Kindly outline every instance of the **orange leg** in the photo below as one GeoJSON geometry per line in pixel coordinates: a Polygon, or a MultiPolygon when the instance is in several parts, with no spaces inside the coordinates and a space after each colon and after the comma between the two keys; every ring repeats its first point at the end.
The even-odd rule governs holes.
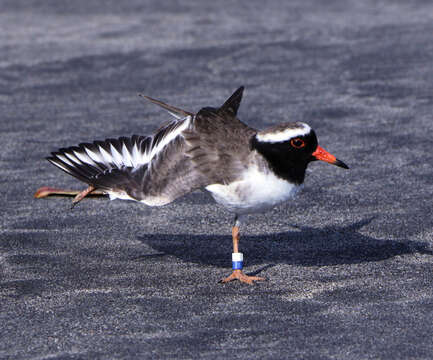
{"type": "Polygon", "coordinates": [[[74,198],[72,202],[72,207],[73,207],[79,202],[83,199],[89,194],[93,192],[95,189],[94,187],[90,185],[88,188],[78,193],[74,198]]]}
{"type": "MultiPolygon", "coordinates": [[[[81,193],[80,191],[76,190],[72,190],[62,189],[44,186],[45,187],[38,188],[34,195],[35,198],[44,198],[50,196],[74,196],[74,197],[81,193]]],[[[95,190],[90,193],[87,195],[98,196],[102,196],[106,194],[100,190],[95,190]]]]}
{"type": "Polygon", "coordinates": [[[72,190],[67,190],[55,188],[47,187],[42,187],[37,190],[34,195],[35,198],[43,198],[54,195],[67,196],[74,196],[72,203],[72,208],[79,202],[87,196],[92,195],[101,196],[106,194],[100,190],[96,190],[91,184],[89,187],[82,191],[72,190]]]}
{"type": "MultiPolygon", "coordinates": [[[[254,281],[261,281],[265,280],[265,278],[254,276],[249,276],[243,273],[242,269],[234,269],[231,275],[219,281],[222,283],[226,283],[234,280],[238,280],[245,283],[249,284],[253,284],[254,281]]],[[[240,236],[239,231],[239,227],[235,224],[232,229],[233,249],[233,253],[239,256],[243,256],[238,252],[238,245],[240,236]]],[[[241,262],[242,265],[242,259],[240,262],[241,262]]]]}

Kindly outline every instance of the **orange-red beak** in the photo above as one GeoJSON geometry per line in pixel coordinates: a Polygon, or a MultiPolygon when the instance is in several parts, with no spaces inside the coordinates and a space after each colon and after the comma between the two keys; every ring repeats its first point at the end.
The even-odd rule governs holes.
{"type": "Polygon", "coordinates": [[[349,167],[341,161],[321,147],[319,146],[318,145],[315,151],[312,155],[315,160],[319,160],[347,169],[349,169],[349,167]]]}

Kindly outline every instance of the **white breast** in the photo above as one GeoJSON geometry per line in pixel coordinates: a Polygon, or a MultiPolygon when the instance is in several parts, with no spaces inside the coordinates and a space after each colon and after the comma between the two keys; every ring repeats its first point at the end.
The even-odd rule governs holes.
{"type": "Polygon", "coordinates": [[[271,208],[291,198],[300,190],[302,186],[290,183],[278,177],[271,171],[265,173],[260,171],[257,167],[252,167],[243,174],[242,180],[225,185],[217,184],[212,184],[206,187],[206,188],[212,195],[216,202],[228,208],[229,210],[238,214],[245,214],[257,212],[262,212],[271,208]]]}

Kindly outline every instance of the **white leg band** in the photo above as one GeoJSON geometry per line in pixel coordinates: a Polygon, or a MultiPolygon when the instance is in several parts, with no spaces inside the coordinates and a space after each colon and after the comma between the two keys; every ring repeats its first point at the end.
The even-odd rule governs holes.
{"type": "Polygon", "coordinates": [[[237,252],[239,253],[232,253],[232,261],[241,262],[243,261],[243,253],[237,252]]]}

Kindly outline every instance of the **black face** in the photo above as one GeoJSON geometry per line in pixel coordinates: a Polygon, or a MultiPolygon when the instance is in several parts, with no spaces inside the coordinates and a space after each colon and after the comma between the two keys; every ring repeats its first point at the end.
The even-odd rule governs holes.
{"type": "Polygon", "coordinates": [[[290,140],[279,142],[267,142],[257,140],[256,136],[252,137],[251,142],[251,147],[259,152],[266,159],[276,175],[286,180],[300,184],[304,181],[306,166],[307,168],[308,163],[314,160],[313,153],[316,149],[318,144],[317,137],[312,129],[309,134],[291,138],[290,140]]]}

